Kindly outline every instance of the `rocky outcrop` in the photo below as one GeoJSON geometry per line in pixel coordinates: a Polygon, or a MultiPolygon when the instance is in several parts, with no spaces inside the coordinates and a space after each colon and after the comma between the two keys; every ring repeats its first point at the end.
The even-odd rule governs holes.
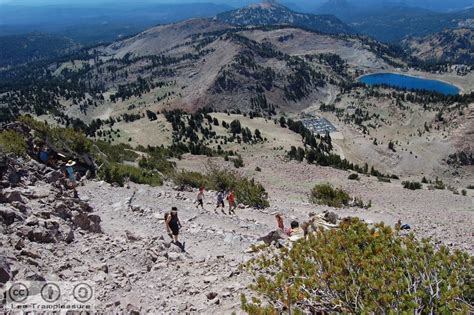
{"type": "Polygon", "coordinates": [[[36,280],[44,278],[39,271],[43,269],[45,263],[41,253],[47,250],[55,250],[51,245],[63,244],[67,246],[75,241],[77,233],[101,233],[101,219],[87,202],[73,196],[73,192],[65,189],[62,180],[63,176],[60,171],[53,169],[28,158],[13,158],[3,154],[0,158],[0,166],[1,172],[0,183],[1,189],[0,196],[0,242],[2,250],[0,254],[0,283],[18,279],[29,279],[36,280]],[[16,258],[10,260],[6,256],[16,258]]]}

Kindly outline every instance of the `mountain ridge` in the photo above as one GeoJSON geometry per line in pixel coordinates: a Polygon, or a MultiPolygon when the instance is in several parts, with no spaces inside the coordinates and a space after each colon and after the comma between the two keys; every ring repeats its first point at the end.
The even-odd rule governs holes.
{"type": "Polygon", "coordinates": [[[410,54],[422,60],[432,62],[444,62],[470,65],[474,65],[474,53],[472,48],[474,47],[474,29],[468,28],[460,28],[458,29],[448,29],[423,37],[409,38],[404,41],[403,44],[410,54]]]}
{"type": "Polygon", "coordinates": [[[215,19],[234,25],[247,26],[289,25],[329,34],[333,34],[346,33],[351,34],[355,33],[351,28],[332,15],[316,15],[296,12],[279,3],[273,2],[264,2],[250,5],[246,7],[218,14],[215,19]]]}

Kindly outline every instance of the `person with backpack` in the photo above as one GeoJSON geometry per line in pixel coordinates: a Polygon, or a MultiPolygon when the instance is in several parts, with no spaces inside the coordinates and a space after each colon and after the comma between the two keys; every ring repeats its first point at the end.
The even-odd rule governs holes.
{"type": "Polygon", "coordinates": [[[165,221],[167,232],[173,239],[174,243],[178,244],[179,243],[178,239],[179,231],[182,226],[178,217],[178,211],[177,207],[172,207],[172,209],[170,213],[165,214],[165,221]]]}
{"type": "Polygon", "coordinates": [[[217,208],[216,206],[215,212],[217,212],[217,210],[220,206],[221,207],[221,211],[225,214],[224,207],[225,207],[224,203],[225,193],[224,195],[224,190],[220,190],[217,195],[217,208]]]}
{"type": "Polygon", "coordinates": [[[229,205],[229,214],[235,214],[236,205],[235,198],[235,194],[233,190],[231,190],[227,197],[227,198],[229,205]]]}
{"type": "Polygon", "coordinates": [[[67,186],[71,189],[72,189],[74,194],[74,198],[79,198],[78,193],[76,188],[77,186],[77,178],[76,174],[74,170],[74,166],[76,165],[76,161],[70,160],[65,164],[66,167],[65,172],[65,176],[67,180],[67,186]]]}

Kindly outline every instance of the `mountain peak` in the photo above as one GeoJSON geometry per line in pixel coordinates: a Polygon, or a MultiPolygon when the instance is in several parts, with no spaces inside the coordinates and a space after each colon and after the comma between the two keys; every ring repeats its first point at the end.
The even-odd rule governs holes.
{"type": "Polygon", "coordinates": [[[329,34],[346,33],[353,33],[352,29],[333,16],[324,16],[295,12],[288,8],[274,1],[264,1],[259,3],[253,4],[246,7],[222,13],[215,18],[226,23],[243,26],[257,26],[280,25],[289,25],[302,28],[329,34]]]}
{"type": "Polygon", "coordinates": [[[289,9],[274,0],[265,0],[263,1],[258,3],[252,4],[251,4],[246,8],[255,9],[273,9],[277,8],[284,9],[290,10],[289,9]]]}

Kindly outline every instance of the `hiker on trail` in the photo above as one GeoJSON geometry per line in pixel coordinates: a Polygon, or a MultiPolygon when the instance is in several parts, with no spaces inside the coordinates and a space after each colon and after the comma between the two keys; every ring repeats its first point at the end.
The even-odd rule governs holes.
{"type": "Polygon", "coordinates": [[[170,236],[172,236],[174,243],[178,244],[178,237],[180,228],[182,227],[180,221],[178,217],[178,211],[177,207],[172,207],[171,213],[167,214],[165,222],[166,226],[167,232],[170,236]]]}
{"type": "Polygon", "coordinates": [[[289,232],[290,240],[291,241],[296,241],[304,237],[304,231],[299,225],[298,221],[292,221],[290,225],[291,225],[290,234],[289,232]]]}
{"type": "Polygon", "coordinates": [[[47,148],[45,147],[44,147],[39,151],[38,156],[39,160],[43,163],[47,165],[48,165],[49,159],[49,153],[47,148]]]}
{"type": "Polygon", "coordinates": [[[284,231],[284,222],[282,216],[280,214],[276,214],[275,216],[277,223],[278,229],[281,229],[279,230],[284,231]]]}
{"type": "MultiPolygon", "coordinates": [[[[282,231],[285,235],[290,236],[291,234],[292,229],[290,228],[286,228],[284,227],[284,223],[283,216],[279,213],[275,215],[275,216],[277,223],[278,230],[282,231]]],[[[294,221],[294,222],[298,223],[295,221],[294,221]]],[[[294,224],[295,226],[297,225],[295,224],[294,224]]]]}
{"type": "Polygon", "coordinates": [[[229,214],[235,214],[236,205],[235,198],[235,194],[233,190],[231,190],[227,197],[227,198],[229,205],[229,214]]]}
{"type": "Polygon", "coordinates": [[[73,168],[76,163],[75,161],[71,160],[70,160],[66,163],[65,167],[66,166],[65,176],[67,180],[67,186],[74,191],[74,198],[78,198],[78,193],[76,189],[77,183],[76,175],[73,168]]]}
{"type": "Polygon", "coordinates": [[[224,190],[220,190],[217,195],[217,206],[215,210],[216,213],[219,207],[221,207],[221,211],[225,214],[224,207],[225,207],[224,202],[224,196],[225,198],[224,190]]]}
{"type": "Polygon", "coordinates": [[[201,187],[199,190],[198,195],[197,193],[197,198],[195,202],[197,203],[196,208],[199,208],[200,205],[203,210],[204,210],[203,202],[204,194],[204,187],[201,187]]]}

